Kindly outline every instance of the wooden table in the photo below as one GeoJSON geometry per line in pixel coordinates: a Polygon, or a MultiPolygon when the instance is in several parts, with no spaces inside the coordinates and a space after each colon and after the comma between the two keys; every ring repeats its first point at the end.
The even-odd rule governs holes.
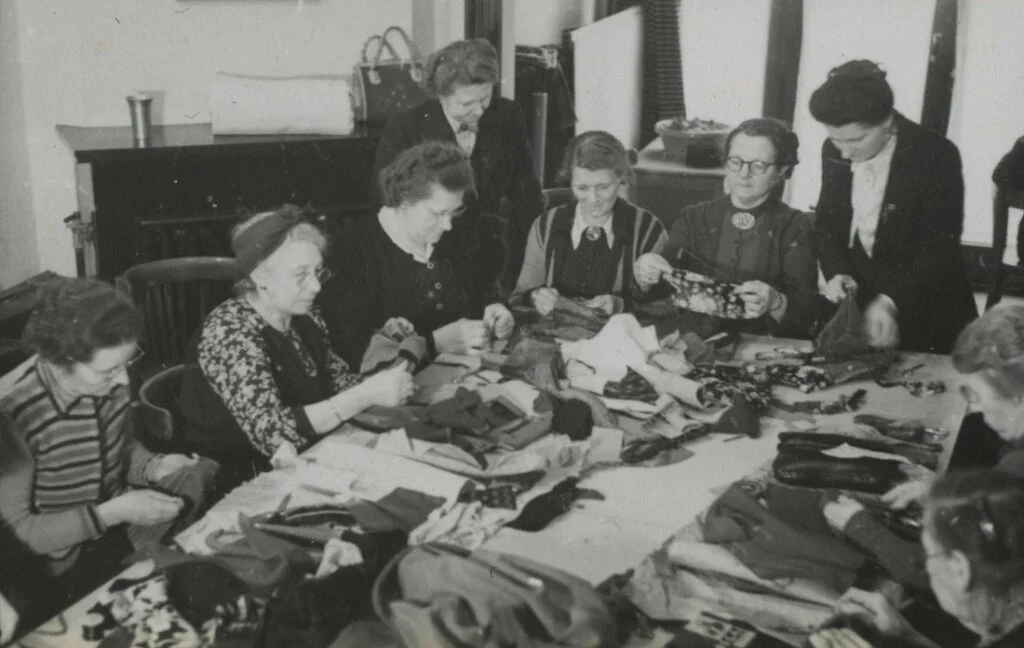
{"type": "MultiPolygon", "coordinates": [[[[775,456],[778,432],[799,426],[774,419],[763,419],[761,438],[728,440],[712,435],[690,445],[695,455],[682,463],[656,468],[619,466],[590,472],[580,485],[603,492],[605,501],[586,500],[539,532],[529,533],[505,528],[484,545],[489,549],[524,556],[562,568],[596,584],[612,575],[631,568],[712,503],[715,489],[728,485],[764,465],[775,456]]],[[[911,378],[920,381],[944,380],[948,388],[945,394],[915,397],[901,387],[885,389],[872,382],[854,383],[808,395],[791,388],[776,388],[776,396],[788,401],[817,400],[829,401],[861,387],[868,391],[867,401],[858,413],[871,413],[898,419],[915,419],[950,432],[940,466],[947,465],[965,407],[955,388],[956,375],[947,356],[905,354],[900,366],[924,365],[911,378]]],[[[82,640],[77,622],[94,602],[95,594],[67,609],[60,620],[54,620],[20,642],[26,648],[40,648],[96,645],[82,640]]],[[[752,358],[755,353],[789,345],[806,346],[806,342],[751,337],[744,340],[737,352],[737,358],[752,358]]],[[[817,417],[821,427],[851,423],[854,413],[817,417]]],[[[152,567],[143,562],[128,569],[136,577],[152,567]]]]}

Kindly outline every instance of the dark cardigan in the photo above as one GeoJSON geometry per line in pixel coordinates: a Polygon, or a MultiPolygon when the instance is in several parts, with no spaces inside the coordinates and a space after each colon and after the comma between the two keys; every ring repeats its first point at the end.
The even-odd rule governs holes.
{"type": "MultiPolygon", "coordinates": [[[[540,185],[535,176],[524,116],[516,102],[499,97],[494,99],[481,118],[476,142],[470,160],[474,173],[475,193],[465,197],[466,214],[456,221],[454,234],[467,239],[461,243],[471,252],[480,246],[480,263],[483,270],[495,277],[500,270],[506,254],[517,260],[514,265],[517,272],[525,244],[526,233],[534,220],[542,212],[544,203],[540,185]],[[506,226],[500,225],[499,215],[508,221],[506,226]],[[508,206],[502,209],[503,200],[508,206]]],[[[374,178],[403,151],[425,141],[444,141],[456,143],[456,138],[437,98],[389,118],[378,147],[374,167],[374,178]]]]}
{"type": "Polygon", "coordinates": [[[450,232],[444,235],[435,247],[431,260],[433,264],[445,264],[450,274],[450,285],[444,288],[458,307],[440,314],[421,309],[426,300],[418,277],[409,276],[408,272],[426,271],[426,266],[415,262],[390,239],[375,215],[353,223],[337,234],[325,262],[333,272],[333,278],[324,285],[317,299],[323,317],[328,327],[331,346],[350,366],[359,367],[372,335],[392,317],[405,317],[427,341],[433,354],[433,330],[461,318],[480,319],[486,305],[500,301],[499,293],[493,279],[486,277],[475,260],[464,251],[450,232]]]}
{"type": "Polygon", "coordinates": [[[853,212],[851,204],[852,169],[828,139],[822,147],[822,184],[816,210],[816,247],[826,281],[838,273],[853,276],[863,288],[857,298],[865,302],[880,294],[886,294],[897,304],[901,349],[945,354],[951,351],[957,335],[978,314],[959,246],[963,223],[964,184],[958,147],[943,137],[896,114],[897,140],[883,201],[872,258],[866,262],[871,274],[857,273],[858,260],[848,244],[853,212]]]}

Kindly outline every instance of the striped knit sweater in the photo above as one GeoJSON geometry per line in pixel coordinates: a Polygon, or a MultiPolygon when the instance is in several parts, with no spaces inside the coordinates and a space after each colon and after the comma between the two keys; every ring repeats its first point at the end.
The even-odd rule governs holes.
{"type": "MultiPolygon", "coordinates": [[[[529,294],[533,289],[544,286],[558,287],[560,278],[555,276],[557,262],[552,247],[560,237],[564,237],[563,243],[569,239],[577,204],[575,200],[565,205],[550,209],[535,220],[528,235],[523,266],[515,288],[510,298],[510,303],[529,305],[529,294]]],[[[643,300],[648,296],[641,292],[632,275],[632,264],[637,258],[649,252],[660,253],[667,243],[667,234],[661,222],[654,214],[620,198],[613,205],[612,229],[616,239],[630,240],[632,244],[628,250],[623,249],[623,258],[619,259],[613,285],[608,286],[608,294],[623,296],[625,292],[633,300],[643,300]]],[[[570,242],[565,246],[568,254],[574,253],[570,242]]]]}
{"type": "Polygon", "coordinates": [[[0,380],[0,513],[26,545],[36,553],[49,555],[54,573],[65,571],[74,562],[79,544],[103,534],[106,530],[96,511],[97,505],[123,492],[127,483],[145,485],[145,467],[154,455],[132,440],[124,424],[130,405],[127,387],[117,386],[105,397],[72,397],[61,390],[49,366],[33,357],[0,380]]]}

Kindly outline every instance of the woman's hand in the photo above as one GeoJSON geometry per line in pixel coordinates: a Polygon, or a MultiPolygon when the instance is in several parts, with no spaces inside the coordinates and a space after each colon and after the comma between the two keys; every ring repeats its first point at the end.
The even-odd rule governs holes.
{"type": "Polygon", "coordinates": [[[623,299],[609,294],[597,296],[583,303],[583,305],[593,310],[603,313],[609,316],[621,312],[625,309],[623,299]]]}
{"type": "Polygon", "coordinates": [[[903,471],[909,477],[908,481],[895,487],[882,496],[883,501],[893,509],[900,510],[904,509],[912,503],[921,500],[929,491],[936,478],[935,473],[921,466],[909,466],[905,465],[901,467],[903,471]]]}
{"type": "Polygon", "coordinates": [[[415,334],[416,332],[414,325],[410,321],[403,317],[395,317],[387,320],[382,328],[382,332],[390,338],[399,342],[415,334]]]}
{"type": "Polygon", "coordinates": [[[199,461],[198,456],[190,456],[182,454],[168,454],[154,458],[150,464],[146,467],[146,479],[151,483],[156,483],[169,476],[183,469],[196,465],[199,461]]]}
{"type": "Polygon", "coordinates": [[[854,631],[848,628],[830,628],[817,631],[808,637],[808,643],[811,648],[873,648],[869,642],[862,638],[854,631]]]}
{"type": "Polygon", "coordinates": [[[840,495],[835,501],[831,501],[825,504],[823,511],[825,517],[831,527],[837,531],[843,532],[852,517],[857,513],[865,509],[863,505],[851,498],[845,495],[840,495]]]}
{"type": "Polygon", "coordinates": [[[486,329],[483,320],[472,320],[463,318],[437,329],[434,333],[435,347],[438,352],[445,352],[464,355],[479,351],[486,342],[486,329]]]}
{"type": "Polygon", "coordinates": [[[404,365],[394,367],[378,372],[360,383],[359,388],[364,391],[366,407],[377,405],[388,407],[394,407],[405,403],[414,393],[414,385],[412,375],[405,369],[404,365]]]}
{"type": "Polygon", "coordinates": [[[636,260],[633,267],[634,278],[641,289],[646,290],[659,282],[663,274],[671,274],[673,269],[670,263],[660,255],[656,253],[651,252],[643,255],[636,260]]]}
{"type": "Polygon", "coordinates": [[[489,332],[495,339],[504,340],[509,338],[514,330],[515,322],[513,315],[505,305],[499,303],[495,303],[487,306],[484,311],[483,316],[483,322],[486,332],[489,332]]]}
{"type": "Polygon", "coordinates": [[[918,634],[893,605],[882,594],[851,588],[838,601],[836,608],[843,617],[858,619],[877,630],[883,636],[895,638],[916,636],[918,634]]]}
{"type": "Polygon", "coordinates": [[[856,291],[858,286],[857,283],[851,276],[843,274],[837,274],[830,279],[827,283],[824,290],[824,296],[832,302],[837,303],[841,301],[856,291]]]}
{"type": "Polygon", "coordinates": [[[753,318],[760,317],[779,305],[782,298],[780,293],[769,285],[761,281],[755,280],[742,283],[733,292],[743,300],[747,316],[753,318]]]}
{"type": "Polygon", "coordinates": [[[530,298],[535,309],[541,316],[547,316],[553,311],[560,295],[557,289],[549,287],[539,287],[530,292],[530,298]]]}
{"type": "Polygon", "coordinates": [[[899,329],[896,317],[897,313],[895,305],[887,296],[879,295],[868,305],[864,313],[864,327],[870,346],[878,348],[895,348],[899,342],[899,329]]]}
{"type": "Polygon", "coordinates": [[[141,489],[127,492],[97,506],[96,512],[107,527],[123,523],[128,523],[143,526],[152,526],[175,518],[181,510],[184,503],[181,498],[175,497],[149,489],[141,489]]]}

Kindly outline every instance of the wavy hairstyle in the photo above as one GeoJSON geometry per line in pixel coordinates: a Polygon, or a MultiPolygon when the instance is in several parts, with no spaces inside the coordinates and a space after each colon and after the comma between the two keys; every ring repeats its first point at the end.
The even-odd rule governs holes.
{"type": "Polygon", "coordinates": [[[601,170],[612,170],[623,182],[632,183],[635,177],[633,167],[637,161],[637,152],[631,149],[626,149],[620,141],[608,132],[595,130],[582,133],[572,138],[566,147],[557,176],[558,181],[565,184],[570,184],[573,168],[580,168],[594,171],[601,170]]]}
{"type": "Polygon", "coordinates": [[[430,55],[426,62],[422,87],[432,96],[448,96],[459,86],[477,85],[486,83],[495,84],[500,81],[499,61],[497,52],[492,44],[485,39],[472,39],[453,42],[430,55]]]}
{"type": "Polygon", "coordinates": [[[724,144],[724,157],[728,157],[731,144],[736,135],[741,133],[751,137],[763,137],[770,141],[775,151],[775,164],[779,167],[784,169],[783,178],[790,178],[794,167],[799,161],[798,157],[799,139],[786,122],[775,118],[752,118],[741,123],[728,134],[724,144]]]}
{"type": "Polygon", "coordinates": [[[384,205],[392,208],[421,201],[429,197],[435,185],[452,192],[474,192],[474,179],[472,167],[465,153],[455,143],[438,141],[427,141],[407,149],[398,155],[392,163],[380,171],[378,182],[384,205]]]}
{"type": "Polygon", "coordinates": [[[810,99],[809,107],[812,115],[816,120],[829,126],[839,127],[852,123],[863,123],[871,125],[879,125],[889,118],[894,108],[894,97],[892,89],[886,79],[887,74],[876,62],[861,59],[849,61],[831,70],[825,83],[815,90],[810,99]]]}

